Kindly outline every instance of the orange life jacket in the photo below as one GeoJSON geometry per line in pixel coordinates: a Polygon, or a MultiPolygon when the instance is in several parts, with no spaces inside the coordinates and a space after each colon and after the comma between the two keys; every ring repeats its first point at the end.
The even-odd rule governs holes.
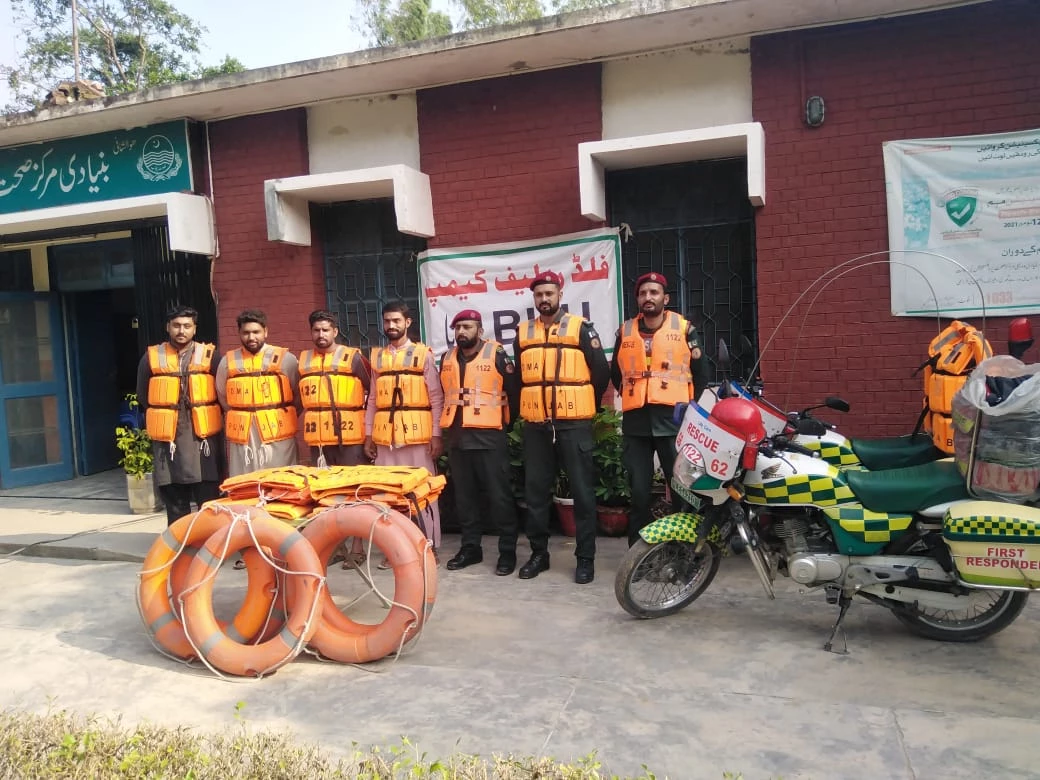
{"type": "Polygon", "coordinates": [[[146,416],[146,430],[153,441],[174,442],[176,434],[180,401],[186,385],[194,435],[201,440],[220,432],[222,426],[222,415],[217,399],[214,377],[211,373],[212,361],[215,345],[206,343],[195,343],[192,347],[186,376],[181,374],[180,354],[169,342],[149,347],[147,352],[151,376],[149,380],[146,416]]]}
{"type": "Polygon", "coordinates": [[[388,348],[373,348],[371,352],[371,364],[376,376],[376,411],[372,434],[374,443],[385,446],[403,446],[427,443],[432,439],[433,425],[432,408],[424,376],[425,366],[431,350],[426,345],[413,343],[393,352],[388,348]]]}
{"type": "Polygon", "coordinates": [[[652,336],[650,356],[646,355],[644,338],[638,327],[643,315],[627,321],[623,325],[617,359],[622,378],[621,399],[623,411],[640,408],[647,404],[673,405],[689,402],[694,392],[693,379],[690,370],[691,351],[687,341],[688,321],[674,312],[666,312],[662,325],[652,336]]]}
{"type": "Polygon", "coordinates": [[[303,432],[306,443],[311,446],[363,444],[364,438],[365,396],[367,390],[352,372],[353,361],[360,352],[357,348],[337,345],[331,353],[324,353],[309,349],[301,353],[299,364],[300,372],[299,393],[303,409],[303,432]]]}
{"type": "Polygon", "coordinates": [[[503,378],[496,365],[496,355],[500,345],[492,340],[487,340],[474,358],[466,363],[465,376],[460,384],[461,367],[458,358],[458,346],[445,354],[441,367],[440,376],[445,398],[440,422],[442,429],[452,426],[458,409],[462,409],[462,426],[467,428],[500,429],[509,424],[509,407],[503,384],[503,378]]]}
{"type": "Polygon", "coordinates": [[[580,332],[585,318],[565,312],[560,320],[546,327],[540,319],[529,320],[519,326],[519,353],[516,357],[520,367],[523,386],[521,391],[520,414],[526,421],[535,423],[558,419],[579,420],[595,417],[597,400],[591,382],[591,373],[580,347],[580,332]]]}
{"type": "Polygon", "coordinates": [[[227,375],[226,395],[228,407],[225,430],[228,441],[238,444],[248,444],[252,420],[256,420],[262,443],[269,443],[295,437],[297,429],[297,416],[293,403],[294,397],[290,381],[281,368],[288,349],[266,345],[255,356],[240,348],[226,353],[227,375]]]}
{"type": "Polygon", "coordinates": [[[920,367],[924,369],[924,391],[925,395],[924,428],[931,433],[935,446],[948,454],[954,454],[952,415],[952,399],[965,383],[973,368],[993,354],[991,345],[975,327],[967,323],[954,320],[929,343],[928,360],[920,367]]]}

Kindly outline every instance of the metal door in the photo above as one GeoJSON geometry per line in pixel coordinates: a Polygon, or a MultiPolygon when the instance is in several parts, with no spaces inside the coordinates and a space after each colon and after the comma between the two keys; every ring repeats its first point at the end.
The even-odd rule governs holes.
{"type": "Polygon", "coordinates": [[[633,285],[640,275],[655,270],[669,279],[670,308],[683,314],[698,327],[709,358],[714,362],[719,338],[725,339],[734,358],[731,374],[742,377],[754,362],[754,354],[744,351],[739,336],[746,335],[755,345],[757,333],[753,212],[746,191],[746,159],[736,158],[609,172],[607,182],[611,225],[630,227],[622,236],[623,297],[625,318],[636,316],[633,285]]]}
{"type": "Polygon", "coordinates": [[[341,336],[345,343],[365,349],[383,344],[381,309],[386,302],[404,300],[413,311],[413,325],[409,336],[418,341],[418,301],[419,291],[416,255],[426,248],[426,240],[400,233],[397,229],[393,201],[380,199],[332,204],[317,208],[325,254],[328,307],[339,316],[341,336]]]}
{"type": "Polygon", "coordinates": [[[0,486],[7,488],[71,479],[74,472],[73,465],[60,297],[52,293],[0,293],[0,486]]]}

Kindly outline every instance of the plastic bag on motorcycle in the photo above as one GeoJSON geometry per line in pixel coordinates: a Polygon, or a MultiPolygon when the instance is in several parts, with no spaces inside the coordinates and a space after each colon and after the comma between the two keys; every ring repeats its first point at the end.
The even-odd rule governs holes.
{"type": "Polygon", "coordinates": [[[1022,503],[1040,498],[1040,364],[1027,365],[1010,356],[1003,355],[984,360],[972,373],[962,389],[954,397],[952,407],[955,459],[961,473],[967,477],[970,470],[969,489],[977,497],[1022,503]]]}

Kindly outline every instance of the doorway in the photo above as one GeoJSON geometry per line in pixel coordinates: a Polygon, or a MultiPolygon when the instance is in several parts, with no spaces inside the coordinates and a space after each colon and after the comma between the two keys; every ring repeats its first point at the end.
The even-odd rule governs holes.
{"type": "Polygon", "coordinates": [[[69,328],[69,354],[72,368],[77,471],[81,475],[88,475],[115,468],[118,464],[119,454],[115,444],[114,429],[126,404],[126,395],[136,392],[136,376],[140,356],[134,290],[122,288],[71,293],[64,296],[69,328]]]}

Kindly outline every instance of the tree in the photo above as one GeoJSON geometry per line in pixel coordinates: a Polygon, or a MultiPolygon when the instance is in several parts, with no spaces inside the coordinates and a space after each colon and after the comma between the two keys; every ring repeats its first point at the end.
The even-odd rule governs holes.
{"type": "Polygon", "coordinates": [[[450,34],[452,30],[452,22],[446,13],[431,11],[431,0],[400,0],[396,6],[391,5],[391,0],[361,0],[364,30],[374,41],[377,46],[389,46],[450,34]]]}
{"type": "MultiPolygon", "coordinates": [[[[101,82],[108,95],[121,94],[216,73],[236,72],[245,69],[237,59],[227,57],[217,67],[203,68],[199,62],[200,40],[205,28],[164,0],[76,0],[81,78],[101,82]]],[[[47,92],[58,83],[74,77],[72,25],[72,0],[11,0],[16,23],[20,24],[24,48],[15,66],[0,69],[0,74],[6,77],[15,98],[8,110],[31,108],[39,103],[47,92]]]]}
{"type": "MultiPolygon", "coordinates": [[[[394,45],[449,34],[455,29],[450,18],[445,12],[433,11],[429,0],[359,0],[362,13],[358,30],[379,46],[394,45]]],[[[546,4],[541,0],[445,0],[459,12],[458,29],[466,30],[531,21],[553,13],[564,13],[616,4],[619,0],[545,0],[546,4]]]]}

